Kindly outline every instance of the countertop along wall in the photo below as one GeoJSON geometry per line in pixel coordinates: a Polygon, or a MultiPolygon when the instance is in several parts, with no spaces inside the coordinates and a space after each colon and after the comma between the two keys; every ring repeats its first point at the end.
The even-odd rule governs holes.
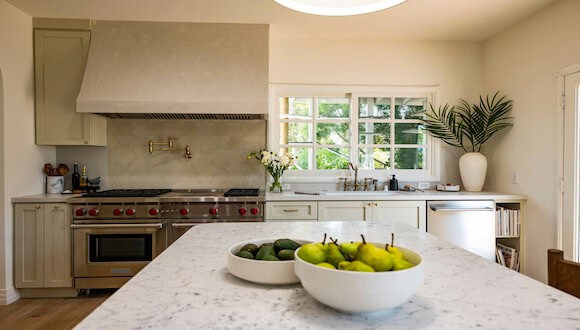
{"type": "Polygon", "coordinates": [[[547,281],[547,248],[557,248],[557,225],[559,182],[557,167],[557,134],[556,111],[558,111],[557,96],[557,71],[567,66],[580,63],[580,45],[577,41],[580,28],[578,17],[580,10],[580,0],[561,0],[514,26],[486,41],[484,45],[484,78],[486,91],[490,93],[500,90],[514,100],[513,116],[515,117],[515,125],[506,135],[494,154],[489,159],[488,182],[487,189],[517,194],[524,193],[528,196],[526,215],[525,255],[527,256],[526,273],[539,280],[547,281]],[[519,184],[512,184],[512,171],[517,171],[519,175],[519,184]]]}
{"type": "Polygon", "coordinates": [[[19,297],[13,287],[13,213],[11,198],[18,195],[26,195],[42,193],[44,189],[44,179],[42,173],[42,167],[45,162],[55,162],[55,147],[40,147],[35,145],[33,51],[32,24],[32,18],[3,0],[0,0],[0,43],[2,47],[0,51],[0,71],[2,72],[4,101],[2,116],[2,145],[1,150],[3,163],[1,177],[3,194],[0,208],[3,212],[0,221],[0,305],[12,302],[19,297]]]}

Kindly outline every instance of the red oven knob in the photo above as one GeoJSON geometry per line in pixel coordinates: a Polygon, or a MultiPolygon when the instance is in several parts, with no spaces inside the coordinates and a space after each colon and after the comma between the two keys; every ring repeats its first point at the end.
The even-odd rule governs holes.
{"type": "Polygon", "coordinates": [[[159,212],[159,210],[154,208],[152,208],[149,210],[149,214],[152,216],[154,216],[157,215],[159,212]]]}
{"type": "Polygon", "coordinates": [[[125,215],[132,216],[136,214],[136,210],[134,208],[131,208],[127,209],[125,213],[127,214],[125,215]]]}
{"type": "Polygon", "coordinates": [[[211,207],[209,211],[210,215],[215,216],[218,214],[218,209],[214,207],[212,209],[211,207]]]}
{"type": "Polygon", "coordinates": [[[83,216],[87,213],[85,209],[83,208],[79,208],[81,209],[77,209],[75,212],[76,216],[83,216]]]}
{"type": "Polygon", "coordinates": [[[123,210],[121,209],[115,209],[114,208],[113,213],[115,216],[119,216],[123,214],[123,210]]]}
{"type": "Polygon", "coordinates": [[[185,208],[183,208],[180,210],[180,214],[183,216],[187,215],[188,213],[189,215],[189,209],[185,208]]]}
{"type": "Polygon", "coordinates": [[[243,207],[239,209],[239,214],[243,216],[244,215],[247,213],[247,209],[243,207]]]}
{"type": "Polygon", "coordinates": [[[92,209],[88,211],[89,216],[95,216],[99,214],[99,210],[95,208],[92,209]]]}
{"type": "Polygon", "coordinates": [[[255,208],[255,207],[250,210],[250,211],[252,215],[258,215],[260,212],[259,208],[255,208]]]}

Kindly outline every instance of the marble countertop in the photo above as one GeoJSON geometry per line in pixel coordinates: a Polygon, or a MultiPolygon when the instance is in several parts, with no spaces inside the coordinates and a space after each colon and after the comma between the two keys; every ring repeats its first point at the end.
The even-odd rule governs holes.
{"type": "Polygon", "coordinates": [[[411,192],[403,191],[389,192],[391,191],[353,192],[343,195],[338,194],[326,195],[322,194],[318,195],[300,194],[293,191],[289,191],[281,193],[275,193],[267,192],[265,196],[266,201],[324,201],[357,200],[451,200],[492,200],[506,202],[517,202],[524,201],[528,198],[524,195],[500,193],[494,192],[452,192],[431,190],[427,190],[423,192],[417,191],[411,192]]]}
{"type": "Polygon", "coordinates": [[[172,329],[310,329],[328,328],[379,329],[452,329],[483,328],[542,329],[578,329],[580,322],[580,300],[521,274],[503,267],[404,224],[385,222],[267,222],[263,223],[228,223],[199,225],[190,230],[120,289],[78,325],[76,329],[139,329],[143,328],[172,329]],[[372,241],[384,241],[394,232],[400,245],[419,251],[425,259],[425,282],[409,302],[384,313],[369,315],[351,315],[340,313],[317,302],[306,293],[300,285],[270,286],[251,283],[234,277],[226,268],[228,247],[240,241],[259,238],[283,237],[319,240],[325,232],[342,240],[357,240],[360,233],[372,241]]]}
{"type": "Polygon", "coordinates": [[[25,196],[13,197],[11,200],[12,203],[66,203],[68,199],[81,196],[83,194],[62,194],[40,194],[25,196]]]}

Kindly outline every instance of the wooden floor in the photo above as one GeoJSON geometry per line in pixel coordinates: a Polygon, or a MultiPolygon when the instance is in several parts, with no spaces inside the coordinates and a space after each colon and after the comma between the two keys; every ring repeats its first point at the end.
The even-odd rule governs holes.
{"type": "Polygon", "coordinates": [[[21,299],[7,306],[0,306],[0,329],[67,329],[71,329],[95,309],[112,294],[115,290],[91,290],[89,295],[81,294],[76,298],[54,298],[32,299],[21,299]]]}

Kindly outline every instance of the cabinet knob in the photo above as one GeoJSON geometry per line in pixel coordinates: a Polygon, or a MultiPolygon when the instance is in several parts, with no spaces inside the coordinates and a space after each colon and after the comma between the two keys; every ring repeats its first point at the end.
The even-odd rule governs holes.
{"type": "Polygon", "coordinates": [[[84,143],[84,144],[88,144],[89,142],[85,140],[84,143]]]}
{"type": "Polygon", "coordinates": [[[369,202],[367,206],[371,207],[373,205],[370,203],[369,202]]]}
{"type": "Polygon", "coordinates": [[[59,209],[59,206],[57,204],[55,207],[54,205],[54,209],[59,209]]]}
{"type": "Polygon", "coordinates": [[[374,206],[378,206],[378,203],[374,203],[374,206]]]}
{"type": "Polygon", "coordinates": [[[42,207],[40,205],[36,205],[35,207],[36,209],[40,209],[42,207]]]}

